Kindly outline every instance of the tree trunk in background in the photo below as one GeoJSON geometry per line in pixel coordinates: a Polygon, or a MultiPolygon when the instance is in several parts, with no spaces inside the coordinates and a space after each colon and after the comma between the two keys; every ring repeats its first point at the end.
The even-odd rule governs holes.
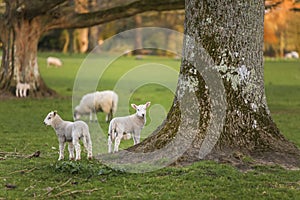
{"type": "Polygon", "coordinates": [[[299,150],[291,143],[285,139],[278,129],[271,117],[266,101],[264,88],[263,69],[263,32],[264,0],[254,2],[246,0],[235,0],[231,1],[225,0],[187,0],[186,4],[185,35],[183,57],[175,99],[164,123],[146,140],[130,149],[135,152],[152,152],[172,143],[174,138],[183,133],[181,141],[177,148],[192,140],[185,152],[177,161],[180,163],[191,162],[203,159],[208,159],[242,164],[243,159],[251,155],[258,163],[271,162],[286,165],[299,166],[299,150]],[[222,87],[214,87],[211,85],[217,85],[219,77],[222,87]],[[213,72],[218,74],[212,77],[213,72]]]}
{"type": "Polygon", "coordinates": [[[142,34],[141,29],[139,29],[142,25],[142,16],[140,15],[136,15],[134,18],[135,20],[137,30],[136,28],[135,33],[135,42],[134,46],[135,50],[133,53],[136,55],[138,55],[142,53],[142,49],[141,51],[142,45],[142,34]]]}
{"type": "Polygon", "coordinates": [[[76,47],[74,40],[75,42],[74,38],[74,34],[75,30],[73,29],[68,29],[68,33],[70,42],[68,48],[68,52],[70,53],[74,53],[75,51],[75,45],[76,47]]]}
{"type": "MultiPolygon", "coordinates": [[[[41,24],[38,18],[30,20],[22,19],[22,16],[17,16],[10,13],[15,9],[8,9],[6,14],[8,16],[5,29],[1,30],[2,32],[1,38],[3,38],[3,57],[2,66],[0,69],[0,90],[4,93],[11,93],[15,94],[16,84],[20,82],[21,83],[26,83],[30,84],[30,95],[37,96],[45,96],[55,94],[55,92],[48,88],[46,86],[40,75],[37,60],[37,47],[38,41],[41,35],[41,24]]],[[[13,2],[9,5],[12,7],[17,7],[17,3],[13,2]]]]}
{"type": "Polygon", "coordinates": [[[89,34],[88,39],[89,37],[88,44],[88,51],[91,51],[100,44],[98,43],[99,39],[100,27],[98,26],[94,26],[90,28],[89,29],[89,34]]]}
{"type": "MultiPolygon", "coordinates": [[[[100,30],[100,26],[94,26],[89,28],[88,42],[89,42],[88,46],[88,50],[89,52],[93,50],[94,48],[98,46],[99,36],[100,30]]],[[[89,7],[89,11],[94,11],[97,6],[97,0],[90,0],[89,7]]]]}
{"type": "MultiPolygon", "coordinates": [[[[87,51],[88,47],[88,33],[89,29],[87,28],[83,28],[81,29],[77,29],[76,32],[76,50],[81,53],[85,53],[87,51]]],[[[75,11],[79,13],[87,13],[89,10],[89,4],[88,0],[76,0],[75,3],[75,11]]]]}
{"type": "Polygon", "coordinates": [[[68,50],[70,43],[70,35],[68,30],[65,30],[64,32],[64,36],[65,40],[62,52],[65,53],[69,52],[68,51],[68,50]]]}
{"type": "Polygon", "coordinates": [[[76,37],[76,45],[75,52],[84,53],[87,51],[88,47],[88,35],[89,29],[87,28],[83,28],[85,29],[76,29],[76,35],[75,33],[76,37]]]}
{"type": "Polygon", "coordinates": [[[286,46],[285,37],[285,32],[283,29],[280,33],[279,44],[279,57],[284,58],[284,50],[286,46]]]}

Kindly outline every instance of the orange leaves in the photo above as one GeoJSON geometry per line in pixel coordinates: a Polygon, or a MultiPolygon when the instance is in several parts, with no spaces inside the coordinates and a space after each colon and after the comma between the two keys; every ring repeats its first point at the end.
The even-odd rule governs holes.
{"type": "Polygon", "coordinates": [[[278,32],[280,32],[284,29],[286,28],[287,21],[290,20],[290,15],[291,9],[297,5],[294,0],[266,0],[265,3],[266,8],[267,8],[265,16],[264,33],[264,41],[270,44],[274,44],[278,42],[278,32]]]}

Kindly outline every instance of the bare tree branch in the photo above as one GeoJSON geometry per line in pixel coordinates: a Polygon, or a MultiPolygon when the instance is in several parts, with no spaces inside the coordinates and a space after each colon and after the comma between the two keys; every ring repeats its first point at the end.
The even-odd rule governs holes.
{"type": "Polygon", "coordinates": [[[82,28],[105,23],[119,19],[129,17],[143,12],[150,11],[162,11],[171,10],[184,9],[185,4],[184,0],[163,0],[165,1],[157,0],[139,0],[128,4],[116,6],[115,7],[97,11],[88,13],[77,13],[69,7],[62,7],[54,11],[60,16],[55,19],[52,18],[50,22],[46,26],[46,30],[58,28],[82,28]]]}
{"type": "MultiPolygon", "coordinates": [[[[25,17],[29,19],[43,14],[52,9],[60,5],[68,4],[69,1],[67,0],[42,0],[38,1],[34,0],[26,0],[22,1],[12,1],[10,2],[14,7],[14,9],[10,12],[15,15],[20,13],[23,12],[25,17]]],[[[0,1],[0,16],[4,14],[5,11],[8,3],[9,3],[9,1],[5,3],[1,3],[0,1]]]]}
{"type": "MultiPolygon", "coordinates": [[[[275,8],[276,8],[282,4],[282,2],[283,4],[285,0],[265,0],[265,10],[269,10],[275,8]]],[[[291,11],[294,11],[299,12],[300,10],[300,0],[295,0],[293,4],[293,7],[290,8],[291,11]]]]}
{"type": "Polygon", "coordinates": [[[265,0],[265,10],[274,8],[278,6],[283,3],[284,0],[265,0]]]}
{"type": "Polygon", "coordinates": [[[46,13],[46,12],[59,6],[68,5],[68,0],[46,0],[36,1],[30,0],[26,0],[20,5],[21,7],[19,8],[23,8],[25,12],[25,18],[29,19],[46,13]]]}
{"type": "Polygon", "coordinates": [[[38,16],[42,16],[48,12],[50,11],[48,10],[58,9],[59,7],[68,6],[68,0],[38,0],[40,1],[34,0],[25,0],[21,1],[11,0],[7,0],[3,2],[5,3],[0,2],[0,30],[4,29],[5,21],[7,18],[7,13],[5,15],[5,11],[10,13],[11,16],[22,16],[22,18],[29,19],[29,20],[33,18],[38,16]],[[7,9],[9,6],[9,11],[7,9]]]}

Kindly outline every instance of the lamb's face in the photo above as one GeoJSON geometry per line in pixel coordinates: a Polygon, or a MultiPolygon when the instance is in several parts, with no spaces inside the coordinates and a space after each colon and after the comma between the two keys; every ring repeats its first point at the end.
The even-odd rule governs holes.
{"type": "Polygon", "coordinates": [[[56,111],[52,111],[49,113],[48,114],[44,120],[44,124],[47,125],[52,125],[52,121],[53,119],[56,115],[57,114],[56,111]]]}
{"type": "Polygon", "coordinates": [[[146,115],[146,109],[150,106],[151,102],[147,102],[146,104],[138,105],[138,106],[135,104],[131,104],[132,107],[136,110],[136,114],[140,117],[145,117],[146,115]]]}

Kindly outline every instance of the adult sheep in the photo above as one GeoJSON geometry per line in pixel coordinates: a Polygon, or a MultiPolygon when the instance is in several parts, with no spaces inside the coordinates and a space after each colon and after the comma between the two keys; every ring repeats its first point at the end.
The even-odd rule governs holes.
{"type": "Polygon", "coordinates": [[[106,113],[106,122],[109,122],[113,117],[117,109],[118,100],[118,96],[114,91],[108,90],[104,90],[106,91],[97,91],[93,93],[89,93],[83,96],[78,106],[75,107],[74,114],[74,120],[78,120],[82,115],[90,115],[90,121],[93,121],[93,115],[95,115],[95,121],[96,119],[96,113],[98,112],[102,112],[106,113]]]}

